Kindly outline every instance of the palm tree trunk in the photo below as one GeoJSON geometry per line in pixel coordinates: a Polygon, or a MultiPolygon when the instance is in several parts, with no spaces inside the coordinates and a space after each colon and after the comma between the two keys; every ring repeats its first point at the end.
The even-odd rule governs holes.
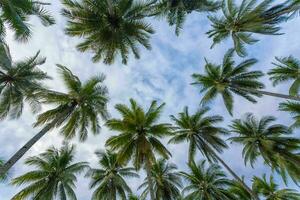
{"type": "Polygon", "coordinates": [[[300,96],[294,96],[282,94],[270,92],[259,90],[251,89],[247,88],[243,88],[234,86],[232,87],[242,90],[246,92],[257,93],[257,94],[270,96],[286,99],[291,100],[300,101],[300,96]]]}
{"type": "Polygon", "coordinates": [[[254,200],[259,200],[258,196],[253,192],[251,188],[249,188],[241,178],[226,164],[225,161],[224,162],[212,148],[211,151],[215,157],[226,169],[237,181],[241,183],[241,184],[247,192],[251,195],[254,200]]]}
{"type": "Polygon", "coordinates": [[[149,159],[147,159],[145,165],[147,176],[148,185],[150,193],[151,200],[155,200],[155,195],[153,185],[151,171],[151,163],[149,159]]]}
{"type": "Polygon", "coordinates": [[[0,174],[4,174],[8,172],[8,171],[17,161],[21,159],[28,150],[40,139],[51,129],[54,127],[57,122],[61,120],[61,118],[59,117],[57,118],[49,124],[47,125],[39,132],[33,137],[20,149],[1,167],[0,168],[0,174]]]}

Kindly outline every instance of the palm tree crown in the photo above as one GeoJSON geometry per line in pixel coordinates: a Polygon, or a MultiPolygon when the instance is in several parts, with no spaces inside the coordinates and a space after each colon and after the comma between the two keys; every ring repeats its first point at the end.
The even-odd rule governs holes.
{"type": "Polygon", "coordinates": [[[126,193],[132,193],[130,188],[124,179],[126,177],[140,177],[134,172],[134,168],[130,167],[125,167],[121,165],[117,162],[117,154],[109,151],[103,152],[99,151],[95,153],[99,156],[99,162],[98,162],[101,167],[100,169],[90,169],[87,174],[88,177],[91,177],[92,180],[90,184],[90,188],[96,188],[92,196],[92,199],[99,200],[116,200],[118,196],[121,200],[126,200],[126,193]]]}
{"type": "Polygon", "coordinates": [[[171,116],[171,118],[175,123],[174,132],[174,136],[170,139],[169,143],[178,143],[186,141],[189,143],[189,162],[193,160],[195,156],[196,150],[197,149],[209,160],[214,159],[214,154],[210,151],[212,151],[211,147],[221,153],[224,148],[228,148],[226,144],[220,136],[226,134],[226,130],[222,128],[217,126],[216,124],[223,121],[222,117],[217,115],[209,116],[204,115],[210,110],[207,108],[201,108],[195,113],[191,115],[189,114],[188,107],[185,107],[183,112],[179,113],[177,119],[175,116],[171,116]]]}
{"type": "Polygon", "coordinates": [[[230,179],[227,179],[225,173],[221,170],[219,166],[215,164],[210,165],[208,168],[205,165],[205,161],[203,160],[197,164],[193,161],[188,164],[189,168],[189,173],[181,172],[182,176],[185,178],[188,183],[188,185],[184,188],[183,193],[187,193],[184,199],[189,200],[205,200],[209,199],[222,200],[227,200],[232,199],[228,189],[231,183],[230,179]]]}
{"type": "Polygon", "coordinates": [[[154,161],[155,157],[154,152],[156,152],[164,158],[168,159],[171,154],[158,139],[159,138],[166,136],[170,134],[170,125],[165,123],[156,123],[158,120],[162,111],[164,104],[157,106],[157,102],[155,101],[152,102],[148,110],[145,112],[142,107],[140,107],[134,99],[130,99],[130,107],[122,104],[117,104],[115,107],[122,117],[122,119],[111,119],[107,121],[106,125],[112,130],[121,132],[121,135],[113,136],[108,139],[106,145],[110,147],[114,150],[118,150],[119,158],[120,162],[126,162],[133,158],[133,163],[136,168],[140,169],[141,165],[148,159],[154,161]]]}
{"type": "Polygon", "coordinates": [[[56,198],[56,197],[62,200],[68,198],[73,200],[77,199],[74,191],[76,180],[77,182],[76,175],[84,171],[88,166],[86,162],[80,162],[74,163],[74,146],[64,145],[61,149],[57,149],[53,147],[47,150],[46,152],[39,155],[28,158],[25,163],[30,166],[33,166],[37,169],[24,174],[12,180],[12,184],[17,185],[22,185],[26,184],[27,186],[18,193],[11,199],[16,200],[31,198],[41,200],[51,200],[56,198]]]}
{"type": "Polygon", "coordinates": [[[46,59],[39,56],[39,52],[35,53],[37,54],[25,60],[13,63],[10,54],[7,44],[1,42],[0,45],[0,120],[8,116],[8,115],[12,118],[17,118],[21,115],[25,101],[29,102],[33,111],[37,111],[38,107],[38,102],[36,101],[34,93],[38,90],[43,89],[41,81],[51,78],[45,74],[47,73],[40,70],[37,66],[44,64],[46,59]]]}
{"type": "Polygon", "coordinates": [[[281,58],[276,57],[276,61],[279,63],[272,63],[276,66],[275,67],[267,73],[271,76],[270,79],[273,83],[274,86],[279,84],[280,83],[285,82],[291,80],[294,82],[291,86],[289,91],[290,95],[297,96],[298,94],[299,89],[300,85],[300,61],[292,56],[281,58]]]}
{"type": "MultiPolygon", "coordinates": [[[[166,163],[168,162],[164,159],[160,159],[152,166],[152,170],[151,170],[153,182],[154,183],[155,199],[158,200],[177,200],[177,199],[180,195],[180,188],[182,187],[181,178],[179,172],[174,171],[177,170],[177,166],[171,163],[166,163]]],[[[142,196],[146,196],[147,193],[149,193],[149,187],[147,179],[145,179],[144,183],[138,188],[140,189],[144,188],[144,190],[142,196]]]]}
{"type": "Polygon", "coordinates": [[[145,22],[144,19],[152,2],[137,2],[133,0],[97,0],[93,1],[85,0],[81,1],[80,3],[74,0],[62,0],[65,7],[62,13],[68,18],[68,22],[66,30],[66,35],[82,37],[84,41],[77,45],[78,50],[83,51],[91,50],[94,54],[93,59],[95,62],[103,59],[104,63],[109,64],[113,63],[117,55],[121,55],[123,64],[127,63],[129,53],[132,52],[136,58],[140,57],[138,45],[142,44],[145,48],[150,49],[149,39],[151,34],[154,32],[150,25],[145,22]]]}
{"type": "Polygon", "coordinates": [[[130,107],[122,104],[117,104],[115,107],[121,115],[122,119],[111,119],[107,121],[106,125],[112,130],[120,132],[122,134],[115,136],[113,136],[107,140],[106,145],[110,147],[113,150],[117,150],[119,158],[118,159],[120,163],[125,163],[131,160],[136,169],[140,169],[144,165],[147,175],[151,199],[151,200],[155,200],[154,190],[151,175],[151,168],[156,159],[154,152],[167,159],[172,155],[161,142],[159,139],[170,134],[171,125],[164,123],[157,123],[162,111],[164,104],[158,106],[156,101],[152,102],[148,110],[144,111],[142,107],[138,105],[136,101],[130,98],[130,107]]]}
{"type": "Polygon", "coordinates": [[[41,20],[43,25],[48,26],[54,24],[55,22],[54,18],[45,10],[44,6],[50,4],[39,1],[25,0],[19,1],[21,0],[5,0],[0,2],[0,40],[1,42],[6,32],[5,26],[8,25],[10,29],[14,30],[15,38],[20,41],[26,41],[31,35],[31,31],[29,22],[29,16],[37,16],[41,20]]]}
{"type": "Polygon", "coordinates": [[[171,26],[175,25],[175,31],[176,35],[179,35],[179,33],[182,28],[187,14],[188,14],[194,11],[199,12],[213,12],[219,9],[220,7],[220,3],[218,2],[214,2],[210,0],[159,0],[153,7],[153,15],[160,17],[166,17],[168,22],[171,26]]]}
{"type": "Polygon", "coordinates": [[[100,129],[99,121],[99,117],[105,120],[108,118],[107,106],[108,98],[108,93],[107,88],[102,84],[105,78],[104,75],[95,76],[91,78],[84,83],[81,82],[78,77],[73,74],[69,69],[61,65],[58,65],[58,69],[69,92],[64,93],[53,91],[42,91],[39,96],[42,102],[49,104],[56,105],[56,107],[40,114],[34,126],[38,126],[55,122],[55,126],[57,127],[64,124],[61,131],[65,138],[70,139],[74,137],[78,132],[80,141],[86,140],[88,133],[88,129],[89,127],[94,134],[99,133],[100,129]]]}
{"type": "Polygon", "coordinates": [[[258,177],[254,177],[253,182],[253,187],[255,191],[263,196],[267,200],[298,200],[300,199],[300,195],[296,190],[288,189],[279,189],[277,184],[274,181],[273,176],[270,176],[270,178],[268,181],[267,179],[265,174],[264,174],[262,179],[258,177]]]}
{"type": "Polygon", "coordinates": [[[244,145],[243,156],[245,160],[246,165],[249,161],[252,167],[256,160],[260,155],[264,160],[266,164],[267,164],[281,174],[284,179],[286,179],[286,172],[288,172],[294,181],[299,181],[299,168],[297,167],[300,163],[299,148],[300,140],[293,137],[288,136],[290,133],[289,128],[283,125],[277,124],[269,125],[276,120],[274,117],[268,116],[264,117],[259,120],[255,118],[253,114],[246,114],[245,118],[243,119],[234,120],[231,128],[231,132],[239,135],[231,138],[230,139],[234,142],[236,142],[244,145]]]}
{"type": "Polygon", "coordinates": [[[221,94],[226,108],[232,116],[233,105],[233,101],[234,102],[232,93],[236,94],[243,97],[249,101],[255,103],[256,101],[253,97],[261,95],[255,90],[259,89],[264,88],[264,85],[260,82],[257,79],[263,76],[263,73],[259,71],[249,71],[249,68],[258,61],[255,59],[250,59],[243,61],[239,64],[235,66],[235,63],[233,59],[233,54],[234,52],[231,48],[224,56],[222,65],[216,65],[206,61],[205,70],[205,74],[193,74],[192,76],[195,81],[193,84],[200,86],[200,93],[206,92],[202,99],[201,103],[204,104],[209,102],[216,98],[217,94],[221,94]]]}
{"type": "Polygon", "coordinates": [[[246,56],[247,54],[244,45],[247,44],[252,44],[258,41],[252,37],[253,33],[259,34],[272,35],[276,35],[280,29],[277,25],[280,22],[286,19],[284,15],[283,16],[279,14],[285,7],[269,6],[274,1],[270,0],[263,0],[261,3],[257,4],[257,0],[243,0],[239,7],[231,0],[223,0],[223,4],[222,9],[224,16],[220,18],[218,17],[210,16],[209,18],[212,23],[212,30],[208,31],[209,38],[213,38],[213,43],[212,47],[227,38],[232,37],[234,44],[234,48],[239,56],[246,56]]]}

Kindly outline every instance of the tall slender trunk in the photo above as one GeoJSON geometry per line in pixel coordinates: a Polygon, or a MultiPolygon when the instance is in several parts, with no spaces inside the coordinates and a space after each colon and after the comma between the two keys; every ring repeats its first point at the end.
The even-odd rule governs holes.
{"type": "Polygon", "coordinates": [[[294,96],[282,94],[270,92],[265,91],[261,90],[252,89],[239,87],[233,86],[231,86],[238,89],[243,90],[247,92],[256,93],[262,95],[264,95],[276,97],[290,100],[300,101],[300,96],[294,96]]]}
{"type": "Polygon", "coordinates": [[[112,199],[113,200],[117,200],[117,198],[116,195],[117,197],[116,192],[117,192],[115,188],[113,188],[112,199]]]}
{"type": "Polygon", "coordinates": [[[223,161],[213,149],[211,149],[211,153],[212,151],[215,157],[226,169],[240,184],[241,182],[241,184],[246,191],[247,189],[247,192],[251,195],[254,200],[259,200],[258,196],[253,192],[251,188],[249,188],[243,180],[224,162],[226,161],[223,161]]]}
{"type": "Polygon", "coordinates": [[[20,149],[1,167],[0,168],[0,175],[3,174],[7,173],[10,168],[19,160],[23,157],[26,152],[40,139],[52,128],[54,127],[57,122],[61,120],[61,118],[59,117],[57,118],[49,124],[47,125],[39,132],[33,137],[20,149]]]}
{"type": "Polygon", "coordinates": [[[155,200],[155,195],[153,186],[152,177],[151,170],[151,166],[152,166],[150,161],[151,160],[147,159],[145,165],[147,176],[148,185],[150,193],[151,200],[155,200]]]}

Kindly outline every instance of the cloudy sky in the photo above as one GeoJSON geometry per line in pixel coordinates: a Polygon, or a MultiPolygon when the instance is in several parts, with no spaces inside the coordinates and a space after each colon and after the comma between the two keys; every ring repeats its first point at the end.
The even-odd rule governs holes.
{"type": "MultiPolygon", "coordinates": [[[[169,27],[164,20],[159,21],[151,19],[150,22],[156,31],[151,40],[152,51],[142,49],[140,61],[131,58],[127,66],[121,64],[119,58],[115,64],[108,66],[101,63],[91,63],[91,54],[78,52],[75,47],[79,40],[75,38],[70,38],[64,34],[65,20],[60,14],[61,5],[58,0],[52,0],[52,4],[49,8],[55,17],[57,24],[51,27],[43,27],[35,17],[31,19],[33,34],[31,39],[27,44],[15,42],[10,32],[6,35],[13,59],[16,61],[35,54],[40,49],[43,56],[47,57],[47,62],[41,68],[49,73],[55,80],[47,82],[48,86],[55,90],[64,91],[64,87],[58,75],[55,64],[59,63],[69,67],[83,81],[96,74],[103,73],[107,76],[105,83],[109,89],[110,96],[109,111],[113,117],[119,117],[114,108],[115,103],[128,104],[129,98],[135,98],[143,107],[147,108],[153,99],[166,104],[161,122],[169,122],[169,115],[176,114],[182,110],[184,106],[188,106],[191,112],[198,110],[201,97],[196,87],[189,85],[192,81],[190,74],[203,72],[204,57],[216,63],[220,63],[224,54],[232,45],[231,40],[216,46],[213,50],[209,48],[212,42],[205,34],[210,28],[210,24],[206,17],[207,14],[192,13],[187,19],[184,28],[179,37],[175,36],[173,27],[169,27]]],[[[247,49],[250,57],[256,58],[260,61],[252,68],[266,72],[272,67],[271,63],[275,56],[282,57],[292,55],[299,58],[300,28],[299,29],[300,17],[282,24],[282,36],[257,36],[261,41],[247,49]]],[[[19,120],[6,120],[0,122],[0,157],[8,158],[36,133],[40,130],[32,127],[36,116],[32,115],[27,108],[19,120]]],[[[248,112],[253,112],[258,118],[267,115],[273,115],[277,117],[277,122],[288,125],[292,123],[289,114],[277,111],[277,107],[281,100],[270,97],[262,97],[257,104],[252,104],[239,97],[235,97],[234,110],[234,117],[232,118],[226,111],[222,101],[218,99],[211,104],[211,114],[220,114],[227,120],[222,124],[226,127],[232,119],[237,118],[248,112]]],[[[264,173],[270,173],[270,168],[263,166],[262,161],[257,161],[255,170],[244,166],[239,145],[230,145],[230,149],[226,150],[222,156],[237,173],[249,180],[254,175],[260,176],[264,173]]],[[[84,143],[78,143],[77,138],[71,141],[77,145],[76,160],[90,162],[91,166],[96,167],[96,157],[94,153],[96,149],[103,149],[105,140],[114,133],[104,127],[98,136],[92,136],[84,143]]],[[[52,145],[60,147],[63,139],[55,129],[43,137],[15,166],[11,172],[11,177],[15,177],[30,169],[23,164],[25,158],[42,152],[52,145]]],[[[167,145],[173,156],[170,162],[175,162],[181,170],[186,170],[187,152],[187,145],[167,145]]],[[[77,185],[77,195],[79,200],[89,200],[92,192],[88,190],[88,180],[80,175],[77,185]]],[[[20,188],[8,184],[0,184],[0,200],[9,200],[20,188]]],[[[282,85],[274,88],[266,76],[263,80],[269,91],[285,93],[288,91],[288,85],[282,85]]],[[[142,180],[130,179],[130,185],[135,192],[142,180]]],[[[276,177],[277,183],[284,187],[280,178],[276,177]]],[[[288,187],[298,189],[291,182],[288,187]]],[[[197,160],[202,159],[201,155],[197,155],[197,160]]],[[[236,56],[237,62],[242,60],[236,56]]]]}

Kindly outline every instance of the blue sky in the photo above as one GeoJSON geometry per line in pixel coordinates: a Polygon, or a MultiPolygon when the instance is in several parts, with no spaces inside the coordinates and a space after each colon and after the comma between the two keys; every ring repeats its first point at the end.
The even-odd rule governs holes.
{"type": "MultiPolygon", "coordinates": [[[[204,33],[210,29],[210,24],[205,14],[194,13],[189,15],[179,37],[175,36],[173,27],[169,27],[164,20],[149,20],[156,31],[151,40],[152,50],[148,51],[141,48],[141,60],[135,60],[132,56],[127,66],[122,65],[119,58],[115,64],[108,66],[101,63],[91,63],[91,54],[78,52],[75,47],[79,40],[75,38],[70,38],[64,34],[65,20],[59,13],[61,6],[58,0],[53,0],[49,8],[57,20],[57,24],[51,27],[43,27],[35,17],[31,20],[33,32],[31,40],[26,44],[13,41],[12,33],[8,32],[7,39],[14,61],[33,55],[40,49],[43,56],[47,57],[47,62],[41,68],[55,79],[46,83],[49,87],[60,91],[64,91],[63,85],[56,72],[56,63],[62,64],[69,67],[80,79],[85,80],[98,73],[104,73],[107,77],[105,82],[109,90],[110,95],[109,110],[113,117],[119,116],[113,107],[116,103],[128,103],[129,98],[134,98],[144,106],[148,106],[153,99],[166,104],[161,122],[169,122],[169,115],[178,113],[187,105],[192,113],[198,108],[201,97],[196,87],[189,85],[192,81],[190,74],[203,72],[204,58],[216,63],[220,63],[224,54],[233,45],[229,40],[217,46],[213,49],[209,48],[212,42],[204,33]]],[[[282,33],[286,34],[279,36],[256,36],[261,41],[247,48],[250,58],[256,58],[260,61],[252,68],[266,72],[272,67],[271,63],[276,55],[280,57],[292,55],[300,59],[299,49],[300,39],[300,18],[296,18],[286,23],[282,23],[282,33]]],[[[232,119],[237,118],[248,112],[253,112],[258,118],[267,115],[273,115],[278,118],[277,122],[288,125],[292,122],[289,114],[277,111],[277,106],[282,100],[271,97],[262,97],[257,104],[252,104],[239,97],[235,97],[234,116],[233,118],[228,114],[222,102],[219,98],[210,105],[211,109],[210,114],[220,114],[227,120],[222,124],[226,127],[232,119]]],[[[7,158],[11,155],[36,133],[40,130],[31,126],[36,117],[26,108],[20,119],[1,121],[0,138],[0,153],[1,157],[7,158]]],[[[264,166],[261,160],[257,162],[254,169],[245,166],[241,154],[241,146],[235,145],[230,145],[230,149],[226,150],[222,156],[237,173],[244,176],[248,180],[254,175],[260,176],[264,173],[270,173],[270,169],[264,166]]],[[[90,136],[85,143],[78,143],[77,138],[71,141],[77,145],[76,161],[89,161],[92,167],[96,167],[96,157],[93,153],[97,149],[103,149],[105,141],[109,136],[115,134],[104,127],[98,136],[90,136]]],[[[11,176],[15,177],[30,169],[23,164],[26,157],[36,155],[52,145],[59,147],[64,139],[54,130],[46,135],[28,152],[24,158],[17,163],[11,172],[11,176]]],[[[173,155],[170,162],[175,162],[181,170],[186,170],[187,150],[185,143],[180,145],[167,145],[173,155]]],[[[88,180],[81,175],[78,179],[76,192],[79,200],[90,199],[91,193],[88,189],[88,180]]],[[[0,200],[9,200],[21,187],[15,187],[8,184],[0,184],[0,200]]],[[[269,91],[285,93],[288,91],[288,83],[274,88],[266,76],[263,80],[269,91]]],[[[128,182],[134,191],[143,180],[132,179],[128,182]]],[[[284,187],[278,176],[275,180],[284,187]]],[[[289,187],[298,189],[294,184],[290,183],[289,187]]],[[[197,155],[197,160],[202,159],[201,155],[197,155]]],[[[294,135],[299,135],[297,129],[294,135]]],[[[242,59],[236,57],[237,62],[242,59]]]]}

